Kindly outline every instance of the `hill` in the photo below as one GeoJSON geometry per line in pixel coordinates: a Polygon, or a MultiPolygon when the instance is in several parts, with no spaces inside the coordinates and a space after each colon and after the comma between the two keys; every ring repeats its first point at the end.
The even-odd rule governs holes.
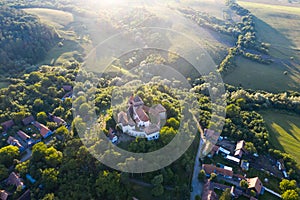
{"type": "Polygon", "coordinates": [[[46,54],[58,41],[59,37],[55,30],[51,28],[46,25],[42,24],[37,16],[29,14],[23,11],[12,8],[4,7],[0,7],[0,39],[0,63],[1,68],[0,73],[3,74],[7,72],[19,72],[41,60],[46,54]]]}

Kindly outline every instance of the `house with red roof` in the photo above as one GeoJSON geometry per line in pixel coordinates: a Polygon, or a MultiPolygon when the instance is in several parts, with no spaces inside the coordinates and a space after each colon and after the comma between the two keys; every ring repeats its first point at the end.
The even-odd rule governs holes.
{"type": "Polygon", "coordinates": [[[39,130],[39,131],[42,137],[45,138],[46,138],[53,134],[53,132],[46,126],[36,121],[32,124],[39,130]]]}
{"type": "Polygon", "coordinates": [[[33,116],[31,116],[33,115],[29,116],[23,119],[22,122],[25,126],[26,126],[34,122],[35,120],[33,116]]]}
{"type": "Polygon", "coordinates": [[[211,173],[216,173],[214,174],[220,175],[226,178],[232,178],[233,176],[233,171],[231,170],[226,169],[217,167],[213,165],[205,164],[203,164],[202,167],[205,172],[207,176],[210,176],[211,173]]]}
{"type": "Polygon", "coordinates": [[[15,124],[13,120],[10,120],[6,121],[2,123],[1,122],[1,126],[2,126],[4,131],[6,131],[10,128],[15,125],[15,124]]]}

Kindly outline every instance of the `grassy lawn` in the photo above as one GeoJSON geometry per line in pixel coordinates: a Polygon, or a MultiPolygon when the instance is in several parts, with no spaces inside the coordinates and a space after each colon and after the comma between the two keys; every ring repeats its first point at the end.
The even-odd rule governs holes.
{"type": "Polygon", "coordinates": [[[300,152],[300,123],[299,125],[300,116],[298,115],[286,112],[274,110],[268,111],[262,111],[261,113],[265,121],[270,134],[270,144],[276,148],[286,152],[292,155],[296,161],[300,168],[300,156],[299,158],[300,152]]]}

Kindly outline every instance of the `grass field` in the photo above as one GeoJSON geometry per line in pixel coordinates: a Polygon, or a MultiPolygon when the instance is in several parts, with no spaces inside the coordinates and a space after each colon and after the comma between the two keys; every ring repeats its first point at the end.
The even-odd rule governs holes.
{"type": "Polygon", "coordinates": [[[74,18],[72,14],[71,13],[58,10],[42,8],[29,8],[27,9],[22,9],[26,12],[37,15],[40,18],[41,22],[55,27],[58,29],[62,29],[63,28],[70,23],[74,21],[74,18]]]}
{"type": "Polygon", "coordinates": [[[293,56],[298,58],[300,61],[300,39],[299,35],[300,27],[300,7],[291,6],[273,5],[268,4],[239,1],[240,5],[250,10],[259,20],[256,20],[256,27],[258,31],[258,37],[263,41],[265,41],[271,44],[271,54],[273,54],[277,57],[282,57],[284,58],[293,56]]]}
{"type": "Polygon", "coordinates": [[[298,167],[300,167],[300,156],[299,158],[300,152],[300,115],[293,114],[286,112],[274,110],[270,110],[268,111],[262,111],[261,113],[266,123],[270,136],[270,144],[276,148],[292,155],[297,162],[298,167]]]}
{"type": "Polygon", "coordinates": [[[9,86],[9,82],[5,81],[0,81],[0,89],[3,88],[8,87],[9,86]]]}
{"type": "Polygon", "coordinates": [[[226,75],[223,79],[225,83],[231,84],[237,86],[241,86],[244,88],[248,89],[265,90],[271,92],[280,92],[288,90],[293,90],[300,91],[299,85],[300,81],[300,73],[295,69],[291,67],[278,64],[275,63],[270,65],[266,65],[260,64],[256,62],[251,61],[242,57],[237,57],[236,60],[237,67],[230,73],[226,75]],[[290,72],[286,75],[284,75],[285,70],[290,72]]]}

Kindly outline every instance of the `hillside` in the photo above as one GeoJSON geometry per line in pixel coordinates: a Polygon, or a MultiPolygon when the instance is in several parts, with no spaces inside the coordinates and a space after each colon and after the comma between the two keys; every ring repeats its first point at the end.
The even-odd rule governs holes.
{"type": "Polygon", "coordinates": [[[21,71],[27,67],[35,64],[43,58],[46,54],[57,42],[59,38],[57,33],[51,28],[41,23],[38,17],[35,16],[16,9],[5,7],[0,7],[0,39],[0,63],[1,69],[0,73],[2,74],[8,71],[11,72],[16,72],[21,71]]]}

